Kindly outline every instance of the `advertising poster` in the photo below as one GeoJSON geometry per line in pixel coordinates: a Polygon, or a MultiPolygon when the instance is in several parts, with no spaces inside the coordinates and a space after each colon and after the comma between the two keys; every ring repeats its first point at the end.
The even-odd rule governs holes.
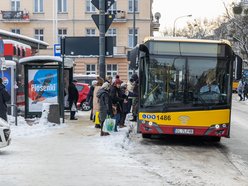
{"type": "Polygon", "coordinates": [[[3,73],[3,78],[2,76],[3,84],[4,85],[6,89],[10,96],[11,94],[11,86],[12,88],[11,84],[12,80],[11,82],[11,68],[7,68],[6,70],[2,71],[3,73]]]}
{"type": "Polygon", "coordinates": [[[28,100],[29,112],[42,112],[42,107],[43,103],[58,103],[58,98],[59,94],[58,87],[58,70],[56,69],[29,69],[28,72],[28,100]]]}

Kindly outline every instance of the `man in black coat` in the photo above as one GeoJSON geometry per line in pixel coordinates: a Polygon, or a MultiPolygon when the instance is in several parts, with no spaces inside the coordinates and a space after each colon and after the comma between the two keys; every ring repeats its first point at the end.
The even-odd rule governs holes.
{"type": "Polygon", "coordinates": [[[77,81],[75,80],[73,80],[72,83],[71,82],[68,88],[68,97],[70,112],[70,120],[77,120],[77,118],[75,118],[75,116],[76,110],[72,109],[74,108],[73,104],[75,104],[75,107],[77,107],[77,103],[79,95],[76,86],[77,81]]]}
{"type": "Polygon", "coordinates": [[[2,78],[0,78],[0,117],[6,121],[7,121],[7,107],[6,102],[8,102],[11,98],[9,94],[5,89],[5,87],[2,83],[2,81],[3,83],[2,78]]]}

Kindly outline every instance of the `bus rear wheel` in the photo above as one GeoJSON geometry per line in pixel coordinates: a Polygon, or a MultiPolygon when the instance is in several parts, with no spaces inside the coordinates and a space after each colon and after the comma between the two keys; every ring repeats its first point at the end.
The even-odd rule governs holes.
{"type": "Polygon", "coordinates": [[[151,134],[142,134],[142,138],[151,138],[151,134]]]}

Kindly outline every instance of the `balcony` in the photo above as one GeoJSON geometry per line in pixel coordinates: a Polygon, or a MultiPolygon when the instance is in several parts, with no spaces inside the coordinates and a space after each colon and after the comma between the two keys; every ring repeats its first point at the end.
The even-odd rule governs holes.
{"type": "Polygon", "coordinates": [[[113,22],[127,22],[126,16],[126,12],[121,10],[108,10],[108,14],[115,15],[115,20],[114,18],[113,22]]]}
{"type": "Polygon", "coordinates": [[[12,22],[16,23],[20,22],[21,23],[30,22],[29,15],[29,13],[28,12],[20,11],[1,11],[2,15],[2,18],[3,22],[9,22],[14,23],[12,22]]]}
{"type": "Polygon", "coordinates": [[[127,47],[123,46],[115,46],[113,49],[113,56],[116,58],[125,58],[127,53],[127,47]]]}

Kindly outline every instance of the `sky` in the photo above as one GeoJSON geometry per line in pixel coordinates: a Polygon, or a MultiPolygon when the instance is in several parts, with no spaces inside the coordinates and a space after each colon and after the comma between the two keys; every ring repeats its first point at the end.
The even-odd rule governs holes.
{"type": "Polygon", "coordinates": [[[223,3],[223,2],[227,5],[233,3],[231,2],[236,2],[236,0],[154,0],[153,7],[153,14],[156,12],[160,12],[161,16],[160,23],[160,30],[164,30],[164,28],[169,29],[173,29],[174,21],[178,16],[192,15],[192,17],[187,17],[179,18],[176,22],[176,28],[184,27],[188,21],[192,21],[195,19],[201,18],[202,19],[206,18],[210,20],[211,20],[219,16],[224,14],[225,10],[223,3]]]}

